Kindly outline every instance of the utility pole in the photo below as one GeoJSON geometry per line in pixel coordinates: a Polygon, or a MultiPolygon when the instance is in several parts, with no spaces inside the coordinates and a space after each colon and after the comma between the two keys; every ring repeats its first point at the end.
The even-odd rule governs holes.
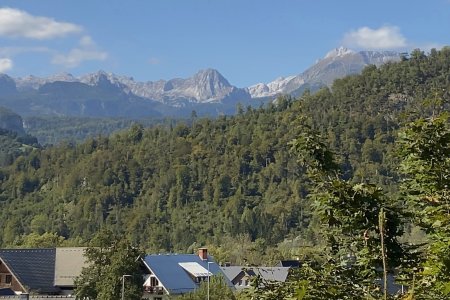
{"type": "Polygon", "coordinates": [[[121,295],[121,299],[124,300],[124,296],[125,284],[125,277],[130,277],[133,275],[129,275],[125,274],[126,275],[122,275],[122,286],[121,295]]]}
{"type": "Polygon", "coordinates": [[[385,220],[386,216],[383,208],[381,208],[379,215],[379,227],[381,242],[382,261],[383,265],[383,277],[384,285],[383,289],[384,293],[384,300],[388,299],[387,298],[387,272],[386,255],[386,251],[384,241],[385,228],[384,230],[385,220]]]}
{"type": "Polygon", "coordinates": [[[210,300],[210,264],[214,263],[212,262],[207,262],[208,274],[208,276],[207,280],[208,278],[207,291],[207,300],[210,300]]]}

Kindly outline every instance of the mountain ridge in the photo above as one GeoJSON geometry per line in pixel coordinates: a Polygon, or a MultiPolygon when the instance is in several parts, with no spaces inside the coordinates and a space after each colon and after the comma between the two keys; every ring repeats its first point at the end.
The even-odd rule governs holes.
{"type": "Polygon", "coordinates": [[[0,76],[0,97],[9,98],[5,100],[0,99],[0,104],[8,107],[23,115],[22,108],[28,111],[24,114],[52,114],[80,116],[96,116],[126,116],[125,111],[140,115],[176,116],[187,115],[193,110],[197,110],[203,114],[211,115],[234,113],[236,103],[254,106],[269,102],[281,94],[299,95],[306,89],[314,91],[324,86],[330,86],[335,79],[348,75],[360,73],[364,67],[370,64],[380,65],[387,62],[400,60],[400,55],[392,51],[355,51],[340,47],[330,51],[320,60],[300,74],[280,77],[269,83],[258,83],[249,87],[241,88],[232,85],[218,70],[210,68],[201,70],[189,77],[154,81],[137,81],[132,77],[123,76],[102,70],[76,77],[69,73],[61,73],[42,78],[31,75],[23,78],[12,78],[5,74],[0,76]],[[17,94],[22,106],[8,99],[17,94]],[[33,97],[36,93],[47,101],[36,102],[33,97]],[[60,91],[64,86],[68,89],[66,94],[60,91]],[[116,101],[112,104],[105,96],[116,101]],[[115,105],[121,109],[115,109],[110,105],[115,105]]]}
{"type": "Polygon", "coordinates": [[[321,59],[320,59],[313,65],[300,74],[291,76],[278,78],[271,82],[267,83],[258,83],[247,88],[252,98],[267,97],[273,97],[280,94],[292,94],[296,95],[303,86],[315,86],[316,89],[322,86],[326,86],[330,87],[335,79],[349,75],[360,73],[365,66],[372,64],[378,66],[388,62],[400,61],[400,54],[394,51],[361,51],[357,52],[344,47],[339,47],[330,51],[321,59]]]}
{"type": "Polygon", "coordinates": [[[16,85],[19,91],[36,90],[47,84],[61,81],[64,82],[77,82],[92,86],[108,86],[116,88],[127,94],[132,94],[144,98],[162,102],[175,102],[180,99],[187,99],[191,102],[210,102],[219,101],[240,88],[231,85],[226,78],[215,69],[205,69],[199,71],[191,77],[185,79],[177,78],[166,80],[150,81],[142,82],[136,81],[131,77],[122,76],[106,72],[102,70],[76,77],[68,73],[63,73],[41,78],[32,75],[22,78],[15,79],[16,85]]]}

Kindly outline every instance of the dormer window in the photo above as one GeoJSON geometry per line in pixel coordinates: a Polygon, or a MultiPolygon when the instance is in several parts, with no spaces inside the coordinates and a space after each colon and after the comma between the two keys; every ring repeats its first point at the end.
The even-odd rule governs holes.
{"type": "Polygon", "coordinates": [[[198,263],[196,262],[182,262],[184,263],[179,263],[179,264],[191,277],[197,284],[201,283],[203,281],[207,280],[208,276],[214,275],[198,263]]]}

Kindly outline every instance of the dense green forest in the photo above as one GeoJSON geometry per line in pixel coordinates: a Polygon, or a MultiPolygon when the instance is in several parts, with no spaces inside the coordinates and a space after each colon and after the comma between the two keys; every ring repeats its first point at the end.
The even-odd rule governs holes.
{"type": "Polygon", "coordinates": [[[18,115],[10,110],[0,106],[0,166],[6,166],[12,164],[15,159],[22,154],[30,152],[35,147],[40,147],[37,140],[33,135],[26,134],[22,126],[22,118],[18,115]]]}
{"type": "Polygon", "coordinates": [[[0,128],[0,166],[6,166],[12,164],[16,158],[24,154],[32,151],[32,149],[39,146],[37,139],[31,136],[27,135],[19,135],[15,132],[14,132],[0,128]]]}
{"type": "Polygon", "coordinates": [[[37,138],[39,142],[42,146],[57,145],[62,142],[68,142],[79,143],[91,137],[95,138],[101,136],[108,136],[118,131],[131,127],[132,124],[138,122],[146,127],[162,124],[168,125],[183,121],[181,120],[166,118],[165,119],[151,118],[128,119],[126,118],[106,118],[59,116],[40,116],[42,117],[26,116],[24,121],[27,133],[37,138]]]}
{"type": "MultiPolygon", "coordinates": [[[[299,98],[281,97],[271,104],[257,109],[237,106],[236,116],[223,116],[216,119],[197,118],[195,114],[185,123],[158,125],[147,128],[138,123],[114,135],[91,138],[79,144],[63,143],[57,146],[34,150],[17,158],[12,164],[0,170],[0,246],[13,247],[58,243],[69,245],[85,245],[102,227],[126,235],[132,242],[141,246],[149,252],[170,251],[187,252],[201,245],[208,245],[218,260],[239,263],[271,263],[280,258],[312,257],[318,248],[328,242],[321,232],[321,218],[308,195],[317,190],[317,182],[312,178],[307,166],[299,161],[298,153],[291,151],[292,143],[309,130],[316,133],[319,141],[334,153],[340,186],[374,183],[393,204],[402,199],[401,188],[405,172],[399,172],[401,157],[398,136],[411,121],[437,115],[448,110],[450,97],[450,48],[433,50],[427,55],[417,49],[401,62],[387,64],[380,67],[369,66],[361,74],[337,80],[332,87],[313,94],[306,92],[299,98]]],[[[403,224],[401,238],[410,242],[426,241],[424,234],[414,226],[412,219],[403,224]]],[[[376,198],[374,191],[366,188],[376,198]]],[[[408,204],[405,208],[415,208],[408,204]]]]}

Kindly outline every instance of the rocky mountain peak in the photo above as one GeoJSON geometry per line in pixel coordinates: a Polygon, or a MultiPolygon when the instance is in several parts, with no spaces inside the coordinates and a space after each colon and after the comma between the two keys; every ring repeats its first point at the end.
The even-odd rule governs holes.
{"type": "Polygon", "coordinates": [[[9,95],[13,94],[17,92],[15,81],[12,78],[5,74],[1,73],[0,74],[0,95],[9,95]]]}
{"type": "Polygon", "coordinates": [[[48,77],[45,79],[49,82],[62,81],[70,82],[74,82],[78,80],[71,74],[66,72],[62,72],[48,77]]]}
{"type": "Polygon", "coordinates": [[[296,76],[292,76],[284,78],[278,78],[268,84],[259,83],[248,88],[249,92],[253,98],[264,97],[273,97],[279,94],[292,94],[296,95],[306,88],[310,89],[317,89],[324,86],[331,86],[335,79],[343,77],[352,74],[358,74],[368,65],[372,64],[379,66],[385,63],[393,61],[398,61],[400,58],[399,54],[393,51],[361,51],[357,52],[344,47],[340,47],[332,50],[327,53],[324,58],[319,60],[313,65],[302,73],[296,76]]]}
{"type": "Polygon", "coordinates": [[[97,72],[84,75],[85,76],[80,77],[80,82],[90,85],[97,85],[101,82],[108,81],[109,74],[102,70],[97,71],[97,72]]]}
{"type": "Polygon", "coordinates": [[[355,54],[356,52],[350,49],[349,49],[342,46],[338,48],[336,48],[330,51],[325,55],[324,59],[331,59],[345,56],[351,54],[355,54]]]}
{"type": "Polygon", "coordinates": [[[134,83],[133,80],[126,77],[119,77],[112,73],[108,73],[100,69],[99,71],[85,75],[79,78],[78,81],[87,85],[99,87],[105,89],[111,88],[120,90],[126,93],[129,93],[131,84],[134,83]]]}
{"type": "Polygon", "coordinates": [[[231,92],[234,88],[217,70],[211,69],[205,69],[207,70],[202,70],[189,79],[185,80],[184,85],[186,85],[186,92],[195,98],[199,100],[215,100],[223,97],[231,92]]]}
{"type": "Polygon", "coordinates": [[[220,73],[217,70],[213,69],[204,69],[206,70],[201,70],[198,72],[193,76],[193,80],[200,83],[207,83],[211,85],[219,85],[223,87],[231,87],[231,86],[227,79],[220,73]]]}

